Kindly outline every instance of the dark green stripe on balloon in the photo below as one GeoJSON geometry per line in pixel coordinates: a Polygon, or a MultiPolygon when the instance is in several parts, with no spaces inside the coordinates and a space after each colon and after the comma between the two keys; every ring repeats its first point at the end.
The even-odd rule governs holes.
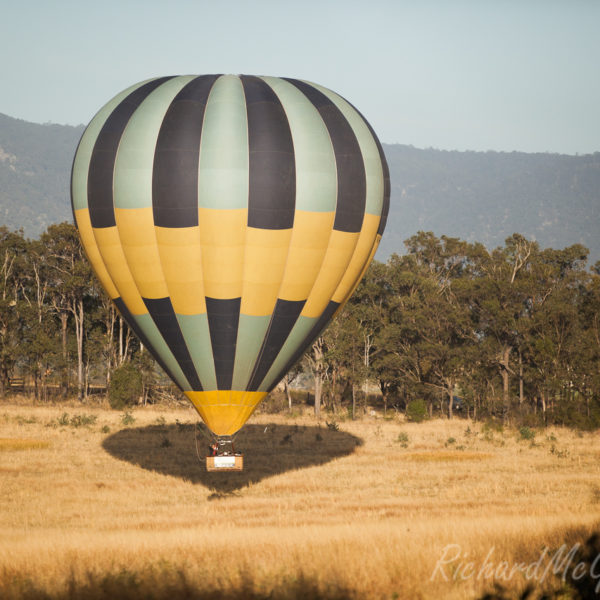
{"type": "Polygon", "coordinates": [[[328,97],[312,86],[300,80],[284,79],[293,84],[303,93],[319,112],[327,128],[333,147],[336,161],[338,190],[335,220],[333,228],[340,231],[349,232],[360,232],[362,225],[366,202],[366,180],[365,169],[362,155],[358,141],[350,125],[342,113],[328,97]]]}
{"type": "Polygon", "coordinates": [[[230,390],[232,381],[241,302],[241,298],[227,299],[217,299],[206,297],[207,315],[218,389],[230,390]]]}
{"type": "Polygon", "coordinates": [[[296,178],[293,142],[289,125],[285,112],[277,96],[270,86],[258,77],[252,76],[241,76],[247,107],[248,126],[249,170],[248,226],[263,229],[287,229],[293,226],[295,208],[296,178]]]}
{"type": "Polygon", "coordinates": [[[121,298],[113,299],[114,304],[127,324],[133,331],[143,345],[169,377],[177,386],[178,384],[177,379],[168,367],[158,352],[156,352],[152,344],[138,324],[135,318],[129,310],[121,298]]]}
{"type": "Polygon", "coordinates": [[[129,120],[137,108],[152,91],[173,77],[163,77],[151,81],[135,90],[116,107],[107,119],[102,128],[95,143],[90,160],[88,179],[88,203],[92,227],[103,228],[115,226],[115,221],[113,197],[113,177],[115,161],[120,140],[129,120]]]}
{"type": "Polygon", "coordinates": [[[289,334],[297,320],[304,306],[306,301],[291,301],[278,299],[273,312],[267,333],[251,378],[248,387],[248,391],[257,391],[261,383],[284,344],[289,334]]]}
{"type": "Polygon", "coordinates": [[[158,330],[162,336],[167,346],[175,358],[186,378],[192,387],[192,391],[202,391],[202,387],[181,330],[170,299],[168,298],[151,299],[143,298],[144,303],[158,330]]]}
{"type": "Polygon", "coordinates": [[[368,128],[377,147],[380,159],[383,176],[384,185],[382,206],[381,211],[381,216],[377,234],[382,235],[384,231],[386,224],[389,210],[391,189],[389,167],[382,146],[371,125],[357,109],[353,107],[361,117],[368,128]]]}
{"type": "Polygon", "coordinates": [[[292,367],[302,356],[306,350],[310,347],[323,331],[339,307],[340,303],[330,301],[321,315],[314,324],[304,341],[300,343],[297,349],[281,371],[273,380],[266,391],[270,392],[292,367]]]}
{"type": "Polygon", "coordinates": [[[200,141],[206,105],[210,91],[218,75],[199,76],[185,86],[177,95],[169,106],[161,126],[157,141],[154,160],[152,186],[152,199],[154,222],[157,227],[188,227],[198,225],[198,172],[200,141]]]}

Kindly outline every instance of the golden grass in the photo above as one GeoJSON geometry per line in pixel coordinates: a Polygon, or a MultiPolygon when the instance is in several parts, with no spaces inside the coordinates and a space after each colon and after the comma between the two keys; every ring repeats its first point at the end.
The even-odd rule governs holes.
{"type": "Polygon", "coordinates": [[[48,448],[50,444],[48,441],[34,439],[18,438],[0,438],[0,452],[5,451],[13,451],[48,448]]]}
{"type": "Polygon", "coordinates": [[[484,460],[492,457],[493,455],[489,453],[466,451],[430,451],[428,452],[417,452],[407,453],[405,456],[406,459],[420,462],[449,462],[476,460],[484,460]]]}
{"type": "MultiPolygon", "coordinates": [[[[34,452],[3,452],[0,469],[0,597],[27,597],[25,582],[59,599],[69,585],[102,587],[124,572],[131,574],[130,585],[143,595],[143,584],[174,599],[176,585],[230,593],[232,597],[299,597],[432,598],[475,598],[493,587],[493,577],[461,577],[469,560],[482,569],[486,559],[494,565],[537,561],[544,546],[552,549],[579,541],[600,524],[600,441],[597,434],[580,434],[557,428],[537,433],[535,443],[521,440],[515,431],[490,433],[474,422],[439,420],[418,425],[378,418],[341,422],[339,432],[332,431],[309,416],[288,420],[282,416],[256,415],[237,443],[246,455],[244,473],[208,474],[196,458],[193,409],[132,411],[136,421],[126,428],[121,413],[94,408],[1,406],[0,437],[11,439],[46,442],[34,452]]],[[[528,582],[517,573],[504,583],[514,590],[522,589],[528,582]]],[[[555,578],[543,581],[546,586],[559,585],[555,578]]]]}

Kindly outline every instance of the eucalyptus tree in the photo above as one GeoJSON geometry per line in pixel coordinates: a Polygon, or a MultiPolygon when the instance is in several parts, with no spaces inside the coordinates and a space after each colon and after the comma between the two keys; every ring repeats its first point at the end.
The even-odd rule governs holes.
{"type": "Polygon", "coordinates": [[[28,245],[23,236],[22,230],[17,232],[9,231],[5,226],[0,226],[0,397],[4,397],[6,387],[17,360],[23,332],[24,289],[27,283],[27,259],[28,245]]]}
{"type": "Polygon", "coordinates": [[[519,234],[514,234],[506,240],[505,245],[490,252],[479,250],[473,261],[471,278],[464,291],[465,297],[476,335],[483,341],[480,346],[487,351],[489,361],[496,365],[502,382],[502,414],[505,421],[509,418],[511,402],[511,391],[510,380],[517,375],[514,356],[519,353],[528,323],[528,307],[532,292],[531,264],[539,250],[536,242],[528,240],[519,234]]]}
{"type": "Polygon", "coordinates": [[[530,318],[530,329],[527,341],[528,347],[528,360],[537,376],[536,396],[540,398],[544,413],[550,401],[554,403],[557,398],[562,396],[566,403],[569,399],[576,377],[576,366],[581,360],[582,340],[584,333],[580,317],[580,297],[589,276],[584,272],[588,250],[579,244],[561,250],[547,249],[537,254],[532,270],[533,280],[533,289],[528,301],[528,307],[530,318]]]}
{"type": "Polygon", "coordinates": [[[50,226],[42,235],[40,239],[41,244],[45,247],[51,280],[50,293],[50,303],[53,309],[60,317],[63,346],[63,354],[66,358],[66,324],[69,317],[73,320],[76,341],[77,355],[77,378],[78,400],[83,400],[85,395],[84,366],[84,331],[86,315],[84,306],[86,301],[95,302],[98,298],[94,296],[93,277],[89,263],[85,256],[75,226],[65,222],[60,224],[50,226]]]}

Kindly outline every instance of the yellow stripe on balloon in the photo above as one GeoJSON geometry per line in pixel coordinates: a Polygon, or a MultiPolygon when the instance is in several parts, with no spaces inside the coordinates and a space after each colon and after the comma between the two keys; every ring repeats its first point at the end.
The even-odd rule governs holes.
{"type": "Polygon", "coordinates": [[[197,392],[192,391],[184,392],[211,431],[217,435],[233,435],[242,427],[260,402],[268,394],[264,392],[255,392],[231,390],[213,390],[215,391],[197,392]]]}
{"type": "Polygon", "coordinates": [[[154,227],[163,271],[172,304],[175,312],[181,315],[193,315],[206,313],[206,307],[203,276],[202,271],[202,253],[199,226],[178,228],[154,227]]]}
{"type": "Polygon", "coordinates": [[[169,296],[162,269],[155,231],[152,206],[143,208],[129,208],[123,209],[115,208],[115,219],[125,257],[136,285],[142,297],[150,299],[164,298],[169,296]]]}
{"type": "Polygon", "coordinates": [[[114,284],[106,268],[106,266],[99,251],[91,224],[89,209],[78,209],[74,211],[76,224],[80,235],[83,247],[96,275],[100,281],[103,287],[109,295],[111,299],[115,299],[119,297],[119,293],[114,284]]]}
{"type": "Polygon", "coordinates": [[[293,229],[270,230],[248,227],[246,233],[245,257],[243,275],[243,290],[241,304],[241,313],[250,316],[267,316],[272,314],[276,302],[283,277],[293,229]]]}
{"type": "MultiPolygon", "coordinates": [[[[374,257],[379,245],[382,235],[378,233],[374,242],[367,261],[363,267],[359,275],[349,293],[347,299],[351,297],[360,283],[369,267],[374,257]]],[[[340,305],[331,318],[332,321],[344,307],[345,303],[340,305]]]]}
{"type": "Polygon", "coordinates": [[[202,252],[202,263],[204,278],[205,296],[217,299],[228,299],[241,297],[244,260],[245,239],[246,235],[248,213],[247,208],[241,209],[212,209],[200,207],[199,212],[199,227],[202,252]]]}
{"type": "Polygon", "coordinates": [[[130,271],[122,247],[117,226],[103,228],[93,228],[94,235],[98,249],[108,272],[120,296],[130,312],[134,315],[140,315],[147,314],[148,311],[141,297],[130,271]]]}
{"type": "Polygon", "coordinates": [[[342,279],[339,284],[332,297],[333,302],[342,303],[346,301],[360,277],[366,261],[371,253],[376,236],[380,221],[380,215],[365,214],[362,226],[356,247],[342,279]]]}
{"type": "Polygon", "coordinates": [[[344,232],[337,230],[332,230],[327,251],[317,278],[306,303],[302,311],[301,316],[312,318],[318,317],[322,314],[337,288],[352,257],[360,232],[344,232]]]}
{"type": "Polygon", "coordinates": [[[324,260],[335,216],[335,212],[317,212],[297,210],[295,214],[293,230],[282,283],[278,298],[291,301],[301,301],[307,299],[314,284],[324,260]]]}

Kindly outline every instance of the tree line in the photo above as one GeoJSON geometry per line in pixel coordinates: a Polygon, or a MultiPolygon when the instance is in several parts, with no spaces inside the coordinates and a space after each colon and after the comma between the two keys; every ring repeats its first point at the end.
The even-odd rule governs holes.
{"type": "Polygon", "coordinates": [[[135,338],[97,281],[85,256],[76,228],[67,222],[50,226],[37,240],[26,240],[22,230],[13,231],[0,226],[0,398],[4,397],[11,382],[17,375],[31,381],[35,399],[46,399],[57,393],[66,398],[75,391],[82,402],[97,382],[104,388],[117,367],[133,361],[146,378],[160,378],[151,358],[135,338]]]}
{"type": "MultiPolygon", "coordinates": [[[[590,428],[600,427],[600,262],[587,269],[588,249],[578,244],[562,249],[540,249],[536,242],[516,233],[494,250],[456,238],[420,232],[405,242],[406,254],[393,254],[386,264],[374,261],[348,303],[314,342],[283,383],[287,392],[299,374],[310,375],[316,413],[323,407],[333,412],[365,410],[367,402],[380,404],[384,411],[402,411],[417,416],[444,414],[451,418],[457,411],[470,417],[572,425],[590,428]]],[[[58,394],[67,397],[75,392],[82,402],[95,384],[107,386],[117,369],[134,366],[143,379],[143,395],[150,399],[170,384],[133,334],[92,274],[73,224],[65,223],[50,226],[37,240],[27,240],[22,232],[0,227],[0,398],[17,375],[32,382],[32,392],[39,400],[58,394]]]]}
{"type": "Polygon", "coordinates": [[[588,249],[578,244],[562,249],[540,249],[536,242],[514,233],[503,245],[489,252],[483,245],[422,231],[405,242],[406,255],[393,254],[386,264],[373,263],[347,305],[320,338],[316,340],[304,361],[315,377],[315,405],[320,405],[319,392],[332,409],[346,405],[352,410],[376,383],[385,409],[412,410],[412,414],[446,414],[450,419],[457,410],[472,417],[490,417],[533,424],[552,423],[592,428],[600,427],[600,262],[587,270],[588,249]]]}

